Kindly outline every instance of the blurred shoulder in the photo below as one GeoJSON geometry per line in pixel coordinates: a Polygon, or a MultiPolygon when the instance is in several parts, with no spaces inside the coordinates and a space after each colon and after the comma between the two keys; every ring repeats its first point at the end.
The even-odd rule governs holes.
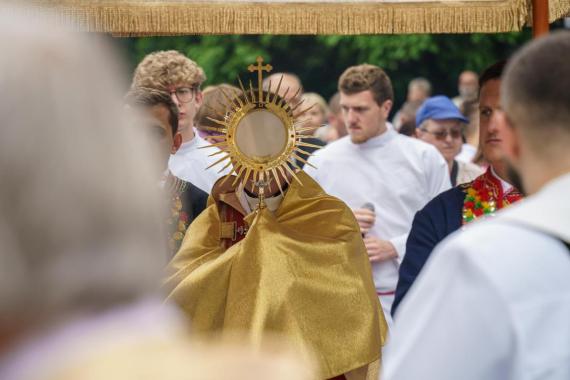
{"type": "MultiPolygon", "coordinates": [[[[513,265],[517,265],[519,274],[525,271],[524,263],[545,260],[544,251],[563,247],[562,243],[553,237],[536,230],[530,229],[523,226],[507,222],[498,217],[489,217],[497,219],[483,219],[475,221],[464,227],[444,240],[438,249],[442,254],[463,256],[463,259],[478,267],[491,276],[511,270],[513,265]]],[[[534,271],[535,267],[531,266],[526,269],[534,271]]]]}

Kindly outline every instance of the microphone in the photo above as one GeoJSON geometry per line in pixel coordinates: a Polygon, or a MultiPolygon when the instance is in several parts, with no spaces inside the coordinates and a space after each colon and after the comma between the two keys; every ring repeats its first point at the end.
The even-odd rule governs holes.
{"type": "Polygon", "coordinates": [[[369,210],[373,212],[375,212],[375,208],[374,204],[370,203],[371,202],[368,202],[364,203],[361,207],[361,208],[369,210]]]}
{"type": "MultiPolygon", "coordinates": [[[[370,211],[375,212],[375,208],[374,204],[373,204],[369,202],[365,202],[361,207],[362,209],[366,209],[370,211]]],[[[365,237],[365,233],[361,233],[363,239],[365,237]]]]}

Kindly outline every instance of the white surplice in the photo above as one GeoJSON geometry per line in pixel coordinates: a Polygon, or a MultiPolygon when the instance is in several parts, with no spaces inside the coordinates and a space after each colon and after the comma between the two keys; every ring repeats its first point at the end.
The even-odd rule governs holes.
{"type": "Polygon", "coordinates": [[[211,165],[224,156],[223,154],[219,154],[209,157],[214,153],[219,152],[219,149],[215,147],[201,148],[209,146],[211,144],[199,136],[198,131],[194,129],[195,135],[193,139],[182,144],[179,149],[175,154],[170,156],[168,166],[171,172],[177,177],[191,183],[205,192],[209,195],[215,182],[221,177],[230,173],[231,166],[218,173],[229,161],[226,161],[206,170],[211,165]]]}
{"type": "Polygon", "coordinates": [[[305,165],[304,170],[316,180],[328,194],[338,197],[352,209],[361,208],[366,202],[374,205],[377,220],[368,234],[391,242],[397,250],[398,258],[386,261],[372,264],[374,280],[385,315],[388,321],[397,281],[399,265],[405,253],[405,244],[415,213],[434,197],[451,186],[447,164],[436,148],[419,140],[401,135],[389,128],[386,132],[361,144],[353,144],[348,135],[328,145],[314,154],[308,161],[318,169],[305,165]]]}
{"type": "Polygon", "coordinates": [[[410,380],[414,379],[463,380],[570,380],[570,251],[561,241],[570,242],[570,173],[552,181],[536,194],[498,213],[496,217],[474,223],[464,230],[456,232],[439,245],[400,307],[384,362],[383,380],[410,380]]]}

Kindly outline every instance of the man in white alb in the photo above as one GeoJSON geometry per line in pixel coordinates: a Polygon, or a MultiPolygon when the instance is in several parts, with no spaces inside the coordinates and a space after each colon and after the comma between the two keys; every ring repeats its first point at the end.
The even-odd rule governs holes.
{"type": "Polygon", "coordinates": [[[501,111],[494,112],[493,121],[498,124],[511,170],[512,180],[530,196],[491,219],[473,223],[467,230],[453,234],[438,247],[401,305],[386,358],[383,380],[439,379],[486,380],[570,380],[570,199],[570,74],[570,32],[558,32],[534,41],[522,48],[508,63],[501,85],[501,111]]]}
{"type": "Polygon", "coordinates": [[[320,150],[308,161],[319,169],[316,170],[307,165],[303,169],[316,180],[328,194],[338,197],[351,207],[359,223],[372,267],[375,285],[385,314],[388,320],[398,278],[398,268],[404,254],[405,244],[415,213],[434,197],[451,186],[446,162],[438,151],[431,145],[399,134],[387,125],[386,121],[393,103],[393,89],[389,78],[380,67],[365,64],[348,68],[339,79],[340,103],[347,129],[349,134],[320,150]]]}
{"type": "Polygon", "coordinates": [[[170,51],[161,51],[149,54],[140,62],[134,73],[132,87],[146,87],[168,92],[179,109],[179,130],[182,136],[182,144],[176,153],[170,156],[169,169],[175,176],[191,183],[209,194],[213,185],[217,179],[229,173],[229,169],[222,170],[219,174],[215,169],[205,170],[211,165],[221,156],[209,156],[219,150],[215,148],[199,149],[210,144],[199,136],[194,126],[194,118],[202,102],[203,97],[200,87],[206,78],[203,69],[190,59],[179,52],[172,50],[170,51]]]}

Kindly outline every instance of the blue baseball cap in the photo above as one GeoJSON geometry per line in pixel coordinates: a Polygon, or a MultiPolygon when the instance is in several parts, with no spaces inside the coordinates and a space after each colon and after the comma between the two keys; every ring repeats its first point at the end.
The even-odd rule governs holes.
{"type": "Polygon", "coordinates": [[[468,124],[468,119],[463,115],[455,105],[448,97],[441,95],[438,96],[430,97],[421,105],[416,114],[416,126],[419,127],[426,119],[441,120],[452,119],[461,121],[468,124]]]}

